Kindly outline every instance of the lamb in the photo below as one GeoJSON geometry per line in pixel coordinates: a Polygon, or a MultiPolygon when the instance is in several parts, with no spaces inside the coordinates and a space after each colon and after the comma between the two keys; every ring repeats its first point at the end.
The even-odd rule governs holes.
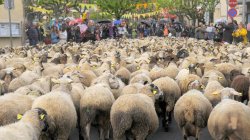
{"type": "Polygon", "coordinates": [[[110,123],[109,118],[110,120],[110,113],[111,107],[115,100],[115,99],[108,85],[101,83],[94,85],[86,89],[83,94],[80,101],[80,128],[81,126],[80,133],[80,138],[84,137],[84,140],[90,140],[90,129],[91,125],[95,120],[99,124],[100,140],[109,139],[109,135],[110,123]]]}
{"type": "Polygon", "coordinates": [[[0,139],[5,140],[39,140],[40,135],[42,132],[47,130],[47,114],[45,110],[39,108],[35,108],[37,109],[34,109],[27,111],[21,119],[21,120],[15,123],[8,125],[0,127],[0,139]]]}
{"type": "Polygon", "coordinates": [[[10,94],[6,94],[0,97],[0,105],[1,103],[0,110],[0,126],[1,126],[16,122],[17,121],[16,118],[17,114],[22,113],[20,114],[24,114],[27,111],[31,109],[33,101],[34,101],[35,97],[33,96],[23,95],[19,94],[9,93],[10,94]]]}
{"type": "Polygon", "coordinates": [[[181,97],[180,98],[176,103],[174,110],[174,117],[183,134],[184,139],[187,140],[189,136],[193,136],[197,139],[199,140],[200,138],[200,133],[201,129],[206,127],[208,118],[212,110],[212,106],[211,104],[201,92],[197,90],[190,90],[181,97]]]}
{"type": "Polygon", "coordinates": [[[175,103],[179,98],[181,95],[181,91],[177,83],[172,79],[168,77],[162,77],[164,78],[160,78],[154,81],[153,82],[154,86],[155,85],[163,92],[164,100],[159,102],[159,106],[162,112],[163,116],[163,126],[164,126],[166,131],[168,131],[168,126],[172,119],[171,115],[174,108],[175,103]]]}
{"type": "Polygon", "coordinates": [[[113,136],[114,140],[122,140],[126,133],[126,132],[130,132],[136,140],[144,140],[148,137],[147,136],[155,132],[159,126],[159,123],[157,115],[155,110],[154,103],[151,98],[144,94],[138,94],[127,94],[120,97],[116,100],[111,109],[111,114],[110,112],[111,119],[111,123],[113,130],[113,136]]]}
{"type": "Polygon", "coordinates": [[[244,95],[238,100],[242,102],[242,103],[246,100],[248,103],[249,99],[249,90],[250,82],[249,78],[244,76],[245,75],[239,75],[235,77],[232,82],[230,87],[235,89],[238,92],[242,93],[244,95]]]}
{"type": "Polygon", "coordinates": [[[32,108],[41,108],[43,109],[47,112],[48,116],[48,124],[49,128],[47,132],[42,134],[42,138],[48,138],[48,137],[56,139],[66,140],[68,139],[71,132],[75,127],[76,129],[77,119],[77,114],[72,100],[69,94],[69,90],[70,90],[68,87],[72,80],[66,77],[63,77],[58,80],[53,79],[54,83],[60,83],[60,86],[56,89],[55,89],[51,92],[37,98],[33,103],[32,108]]]}
{"type": "MultiPolygon", "coordinates": [[[[239,102],[230,99],[229,100],[227,96],[223,101],[216,106],[211,113],[208,120],[208,129],[213,139],[240,139],[245,140],[249,139],[250,135],[250,127],[249,129],[250,124],[248,120],[250,119],[250,111],[249,107],[239,102]]],[[[240,95],[240,93],[235,92],[229,94],[240,95]]]]}

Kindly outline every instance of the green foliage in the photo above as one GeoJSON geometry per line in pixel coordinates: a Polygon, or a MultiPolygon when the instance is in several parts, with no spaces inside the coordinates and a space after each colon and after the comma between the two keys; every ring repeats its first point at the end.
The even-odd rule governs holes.
{"type": "Polygon", "coordinates": [[[176,15],[180,16],[184,16],[191,20],[193,20],[193,24],[195,23],[196,19],[200,19],[199,20],[203,19],[204,15],[205,12],[207,11],[213,14],[216,4],[218,4],[219,0],[181,0],[158,0],[159,5],[163,8],[165,8],[169,9],[170,13],[176,14],[176,15]]]}
{"type": "Polygon", "coordinates": [[[120,19],[123,15],[129,12],[133,12],[136,8],[136,4],[141,1],[137,0],[96,0],[96,3],[103,12],[106,12],[114,16],[116,19],[120,19]]]}
{"type": "Polygon", "coordinates": [[[0,0],[0,5],[4,3],[4,0],[0,0]]]}

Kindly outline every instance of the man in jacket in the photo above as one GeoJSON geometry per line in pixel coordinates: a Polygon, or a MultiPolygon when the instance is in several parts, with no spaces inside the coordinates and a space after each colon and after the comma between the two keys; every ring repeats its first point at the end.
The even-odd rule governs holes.
{"type": "Polygon", "coordinates": [[[234,31],[234,25],[231,19],[229,19],[227,25],[224,26],[223,39],[223,41],[228,43],[231,44],[232,44],[233,40],[233,38],[232,34],[234,31]]]}

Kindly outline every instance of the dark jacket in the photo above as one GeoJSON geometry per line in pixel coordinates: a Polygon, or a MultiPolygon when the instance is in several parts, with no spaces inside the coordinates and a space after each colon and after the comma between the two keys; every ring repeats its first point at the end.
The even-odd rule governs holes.
{"type": "Polygon", "coordinates": [[[233,38],[232,34],[234,30],[234,24],[232,23],[229,24],[224,26],[224,30],[225,29],[223,33],[223,41],[224,41],[228,43],[232,44],[233,40],[233,38]]]}

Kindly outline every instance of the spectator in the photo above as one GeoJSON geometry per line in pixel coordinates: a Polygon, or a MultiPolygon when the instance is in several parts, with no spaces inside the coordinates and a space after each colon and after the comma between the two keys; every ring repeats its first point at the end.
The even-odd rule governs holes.
{"type": "Polygon", "coordinates": [[[80,43],[82,42],[82,37],[81,33],[80,28],[81,27],[77,26],[75,28],[75,42],[80,43]]]}
{"type": "Polygon", "coordinates": [[[139,38],[143,38],[144,36],[144,32],[145,28],[143,24],[139,25],[138,31],[139,33],[139,38]]]}
{"type": "Polygon", "coordinates": [[[66,43],[67,41],[67,37],[68,39],[67,35],[68,37],[66,27],[67,26],[63,25],[61,30],[59,34],[60,42],[62,43],[66,43]]]}
{"type": "Polygon", "coordinates": [[[51,40],[52,44],[55,44],[59,42],[59,32],[57,27],[55,26],[52,27],[51,36],[51,40]]]}
{"type": "Polygon", "coordinates": [[[166,24],[164,27],[164,37],[167,37],[169,33],[168,28],[168,26],[166,24]]]}
{"type": "Polygon", "coordinates": [[[236,43],[240,43],[241,42],[245,44],[247,44],[248,41],[247,36],[247,30],[243,24],[244,23],[240,23],[237,30],[233,32],[232,36],[235,38],[236,43]]]}
{"type": "Polygon", "coordinates": [[[214,39],[215,31],[215,26],[214,28],[213,23],[211,23],[210,26],[209,25],[206,29],[207,35],[208,40],[213,40],[214,39]]]}
{"type": "Polygon", "coordinates": [[[176,32],[176,37],[181,37],[182,29],[182,28],[180,23],[176,23],[175,25],[174,23],[174,28],[176,32]]]}
{"type": "Polygon", "coordinates": [[[233,40],[233,38],[232,34],[234,31],[234,25],[231,19],[229,19],[227,23],[228,24],[224,26],[223,39],[223,41],[228,43],[231,44],[232,44],[233,40]]]}
{"type": "Polygon", "coordinates": [[[214,41],[219,42],[221,42],[223,38],[223,29],[222,24],[218,24],[216,27],[215,34],[214,41]]]}
{"type": "Polygon", "coordinates": [[[27,34],[27,35],[29,39],[30,46],[36,46],[38,44],[39,38],[39,34],[37,28],[36,23],[33,23],[31,27],[28,29],[27,34]]]}
{"type": "Polygon", "coordinates": [[[201,22],[197,28],[196,27],[195,33],[195,37],[198,39],[207,39],[205,38],[205,34],[206,30],[205,25],[204,26],[201,22]]]}

